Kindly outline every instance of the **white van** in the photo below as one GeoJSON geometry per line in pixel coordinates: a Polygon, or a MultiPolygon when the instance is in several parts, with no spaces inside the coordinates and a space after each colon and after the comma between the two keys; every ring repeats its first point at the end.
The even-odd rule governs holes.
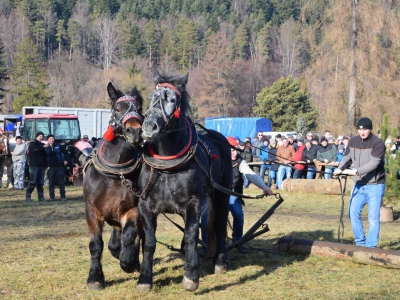
{"type": "Polygon", "coordinates": [[[270,138],[274,138],[277,136],[275,135],[281,134],[282,138],[286,137],[286,138],[290,135],[297,135],[297,138],[299,138],[302,136],[296,132],[263,132],[263,135],[270,138]]]}

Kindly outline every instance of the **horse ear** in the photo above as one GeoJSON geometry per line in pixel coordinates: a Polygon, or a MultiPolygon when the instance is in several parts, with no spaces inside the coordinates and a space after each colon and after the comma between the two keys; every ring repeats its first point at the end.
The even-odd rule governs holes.
{"type": "Polygon", "coordinates": [[[188,79],[189,73],[188,73],[183,77],[182,81],[184,85],[187,85],[188,81],[188,79]]]}
{"type": "Polygon", "coordinates": [[[118,97],[118,92],[114,87],[110,81],[107,86],[107,91],[109,96],[112,101],[113,99],[113,103],[118,97]]]}
{"type": "Polygon", "coordinates": [[[156,70],[155,69],[155,73],[153,81],[156,83],[160,83],[161,81],[161,77],[158,71],[156,70]]]}

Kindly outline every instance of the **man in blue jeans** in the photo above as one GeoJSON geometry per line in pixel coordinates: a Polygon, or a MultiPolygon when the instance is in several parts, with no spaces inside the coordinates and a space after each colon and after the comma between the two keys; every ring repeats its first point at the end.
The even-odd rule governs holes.
{"type": "Polygon", "coordinates": [[[346,150],[343,158],[338,168],[334,173],[336,175],[344,174],[353,175],[352,178],[355,182],[351,195],[349,206],[349,214],[356,245],[376,248],[379,242],[380,220],[380,209],[385,188],[385,171],[384,164],[385,146],[383,141],[378,137],[371,133],[372,127],[372,122],[369,118],[363,117],[357,123],[358,132],[359,136],[352,137],[346,150]],[[369,232],[366,238],[361,218],[361,214],[365,204],[368,204],[368,214],[369,232]],[[348,167],[352,166],[352,170],[342,171],[348,167]]]}
{"type": "MultiPolygon", "coordinates": [[[[237,150],[231,148],[231,153],[233,173],[233,191],[240,194],[243,194],[243,175],[245,175],[247,179],[261,189],[262,189],[265,195],[273,195],[273,193],[269,187],[265,185],[264,181],[250,168],[245,160],[238,154],[237,150]]],[[[233,217],[233,230],[232,237],[234,241],[239,241],[243,235],[244,219],[244,215],[242,206],[244,203],[242,199],[235,196],[230,196],[229,205],[229,209],[233,217]]],[[[238,145],[237,141],[232,137],[228,137],[228,143],[236,148],[238,145]]],[[[207,222],[207,213],[203,212],[201,222],[204,226],[207,222]]],[[[238,249],[239,253],[246,254],[250,251],[242,246],[242,247],[238,249]]],[[[206,243],[206,237],[205,230],[202,230],[202,240],[206,243]]]]}

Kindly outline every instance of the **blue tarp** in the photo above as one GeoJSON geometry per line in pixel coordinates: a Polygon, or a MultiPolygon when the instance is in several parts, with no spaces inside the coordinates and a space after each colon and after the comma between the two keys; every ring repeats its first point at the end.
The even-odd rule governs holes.
{"type": "Polygon", "coordinates": [[[272,131],[272,123],[270,119],[264,118],[235,118],[222,117],[218,118],[205,118],[205,127],[208,129],[212,129],[217,131],[227,136],[239,137],[242,142],[245,137],[249,137],[253,139],[257,132],[260,131],[265,132],[272,131]]]}

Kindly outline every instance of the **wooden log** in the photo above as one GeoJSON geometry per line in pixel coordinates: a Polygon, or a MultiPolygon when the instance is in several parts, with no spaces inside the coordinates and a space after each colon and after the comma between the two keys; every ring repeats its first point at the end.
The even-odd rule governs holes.
{"type": "MultiPolygon", "coordinates": [[[[340,185],[338,179],[329,179],[325,180],[311,179],[285,179],[282,184],[282,189],[285,191],[290,193],[301,192],[320,194],[341,195],[340,185]]],[[[354,185],[354,182],[351,180],[347,180],[346,191],[350,191],[354,185]]],[[[343,186],[344,184],[344,180],[341,180],[343,186]]]]}
{"type": "Polygon", "coordinates": [[[380,221],[383,222],[393,222],[394,220],[393,211],[393,207],[389,206],[382,206],[380,209],[380,221]]]}
{"type": "Polygon", "coordinates": [[[352,245],[334,243],[330,242],[306,240],[302,239],[283,238],[278,241],[276,248],[279,251],[297,254],[316,255],[336,258],[363,264],[369,264],[393,268],[400,269],[400,251],[364,247],[352,245]]]}

